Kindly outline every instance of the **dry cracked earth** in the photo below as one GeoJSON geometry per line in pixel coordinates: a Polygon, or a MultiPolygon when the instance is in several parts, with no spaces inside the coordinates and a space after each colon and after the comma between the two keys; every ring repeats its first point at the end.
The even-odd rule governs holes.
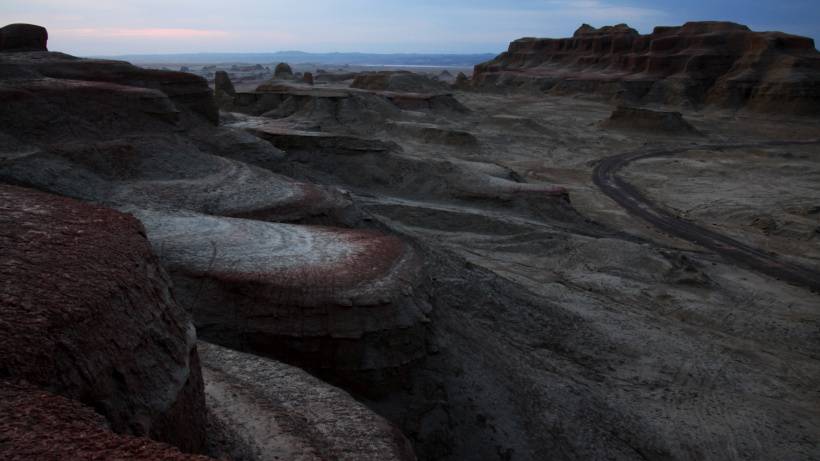
{"type": "MultiPolygon", "coordinates": [[[[557,95],[531,91],[436,90],[436,83],[392,82],[379,75],[310,84],[290,78],[277,78],[253,91],[217,94],[219,117],[203,81],[105,62],[79,61],[53,52],[0,53],[2,85],[0,176],[8,203],[22,203],[14,214],[42,219],[32,198],[18,199],[21,185],[111,208],[137,217],[181,309],[191,317],[199,340],[195,362],[201,369],[206,440],[194,451],[229,459],[368,459],[479,460],[594,459],[817,459],[820,455],[820,132],[816,118],[714,109],[677,108],[683,117],[614,109],[610,101],[588,95],[557,95]]],[[[79,401],[100,411],[92,398],[79,401]]]]}

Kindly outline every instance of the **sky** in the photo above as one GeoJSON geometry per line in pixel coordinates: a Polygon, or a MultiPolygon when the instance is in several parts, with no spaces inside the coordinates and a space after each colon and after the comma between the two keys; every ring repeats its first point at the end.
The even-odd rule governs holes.
{"type": "Polygon", "coordinates": [[[624,22],[644,33],[649,33],[655,25],[676,25],[695,20],[726,20],[747,24],[754,30],[778,30],[811,37],[820,42],[820,0],[401,0],[25,0],[0,0],[0,23],[28,22],[45,26],[49,31],[49,49],[81,56],[105,55],[216,52],[267,52],[294,50],[313,52],[432,53],[495,53],[505,50],[510,41],[523,36],[568,37],[583,22],[597,27],[624,22]]]}

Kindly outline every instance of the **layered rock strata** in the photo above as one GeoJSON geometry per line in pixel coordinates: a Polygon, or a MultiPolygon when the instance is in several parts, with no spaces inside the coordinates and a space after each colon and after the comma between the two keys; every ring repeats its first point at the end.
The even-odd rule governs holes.
{"type": "Polygon", "coordinates": [[[753,32],[746,26],[724,22],[691,22],[678,27],[656,27],[651,34],[643,35],[623,24],[597,29],[584,25],[570,39],[522,38],[511,43],[508,50],[491,61],[475,66],[473,87],[509,89],[523,87],[556,94],[594,93],[627,102],[658,103],[699,107],[707,106],[812,115],[820,114],[820,56],[812,39],[778,32],[753,32]]]}
{"type": "Polygon", "coordinates": [[[259,460],[337,460],[364,461],[415,460],[412,448],[407,440],[394,426],[365,407],[345,392],[330,386],[300,369],[278,362],[205,343],[200,343],[206,387],[206,396],[212,421],[216,427],[214,444],[219,447],[215,454],[234,459],[240,458],[237,453],[259,460]]]}
{"type": "Polygon", "coordinates": [[[315,370],[327,370],[346,377],[389,374],[426,355],[425,332],[430,306],[423,295],[421,262],[415,251],[399,239],[370,231],[301,226],[190,214],[139,212],[153,244],[173,278],[178,299],[192,310],[200,336],[209,341],[262,354],[315,370]]]}
{"type": "Polygon", "coordinates": [[[348,132],[360,135],[372,135],[374,127],[383,127],[386,120],[402,118],[402,111],[420,111],[430,113],[464,114],[470,111],[448,93],[416,93],[385,91],[374,91],[349,88],[329,88],[288,85],[273,81],[259,86],[255,91],[238,93],[230,104],[223,104],[221,109],[243,114],[276,119],[291,119],[303,122],[307,130],[341,133],[348,132]]]}
{"type": "MultiPolygon", "coordinates": [[[[218,111],[206,80],[193,74],[171,71],[144,69],[125,62],[101,60],[81,59],[61,53],[33,52],[0,53],[0,99],[6,103],[25,104],[26,111],[37,112],[41,108],[28,106],[26,100],[33,97],[41,97],[44,92],[59,92],[73,97],[80,105],[74,111],[95,113],[106,112],[117,113],[116,107],[106,108],[110,100],[107,95],[114,91],[132,90],[132,99],[142,104],[145,112],[156,113],[158,117],[169,117],[178,118],[181,112],[198,115],[215,124],[218,120],[218,111]],[[98,105],[95,111],[90,108],[91,104],[98,105]],[[91,99],[83,103],[84,98],[91,99]]],[[[108,117],[105,123],[128,122],[108,117]]],[[[66,104],[61,110],[72,110],[72,104],[66,104]]]]}

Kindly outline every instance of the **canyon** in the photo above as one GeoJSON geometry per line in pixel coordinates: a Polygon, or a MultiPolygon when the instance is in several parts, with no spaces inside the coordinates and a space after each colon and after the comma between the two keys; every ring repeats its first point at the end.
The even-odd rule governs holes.
{"type": "Polygon", "coordinates": [[[580,28],[571,39],[516,39],[508,51],[467,73],[348,69],[332,71],[300,64],[199,69],[205,76],[47,51],[48,32],[40,26],[15,24],[0,29],[0,457],[7,459],[233,459],[454,460],[619,459],[817,459],[818,447],[820,224],[820,56],[810,39],[727,23],[705,22],[658,28],[646,36],[625,25],[580,28]],[[234,83],[236,74],[265,75],[234,83]]]}

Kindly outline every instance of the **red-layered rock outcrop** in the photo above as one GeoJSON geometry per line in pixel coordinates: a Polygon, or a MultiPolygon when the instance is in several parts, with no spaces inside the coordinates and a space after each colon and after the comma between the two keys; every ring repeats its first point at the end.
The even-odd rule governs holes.
{"type": "Polygon", "coordinates": [[[283,224],[191,214],[171,214],[142,211],[137,214],[148,230],[148,235],[173,278],[176,298],[193,310],[199,335],[206,340],[239,349],[249,350],[313,370],[326,371],[357,381],[361,378],[379,381],[426,355],[425,337],[431,305],[421,297],[423,272],[419,255],[400,239],[371,231],[283,224]]]}
{"type": "Polygon", "coordinates": [[[108,209],[57,196],[12,186],[0,185],[0,369],[0,377],[21,380],[92,407],[106,419],[113,430],[120,433],[151,437],[190,451],[200,450],[204,445],[205,415],[203,390],[193,327],[188,313],[178,306],[171,293],[169,281],[152,252],[141,224],[131,216],[108,209]]]}
{"type": "Polygon", "coordinates": [[[779,32],[755,32],[742,25],[725,22],[691,22],[679,27],[656,27],[651,34],[643,35],[623,24],[596,29],[584,24],[570,39],[522,38],[511,43],[508,50],[493,60],[475,67],[473,86],[480,88],[505,88],[526,87],[556,94],[594,93],[628,102],[655,103],[700,107],[708,105],[733,109],[743,108],[767,112],[784,112],[811,115],[820,114],[820,56],[812,39],[779,32]]]}
{"type": "Polygon", "coordinates": [[[111,431],[106,420],[92,409],[80,403],[31,386],[0,381],[0,459],[9,461],[42,460],[153,460],[176,461],[208,461],[209,457],[184,454],[173,447],[144,438],[117,434],[111,431]]]}

